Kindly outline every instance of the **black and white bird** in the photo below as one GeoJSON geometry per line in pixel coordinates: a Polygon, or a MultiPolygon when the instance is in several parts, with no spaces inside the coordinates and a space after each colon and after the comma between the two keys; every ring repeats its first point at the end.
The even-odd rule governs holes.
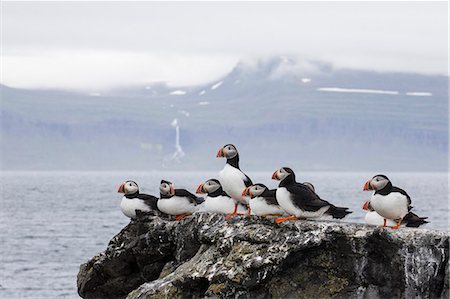
{"type": "Polygon", "coordinates": [[[173,183],[165,180],[161,180],[160,187],[160,198],[158,201],[158,209],[162,212],[167,214],[176,216],[176,220],[180,220],[185,217],[190,215],[198,210],[199,205],[205,200],[196,196],[188,191],[184,189],[174,189],[173,183]]]}
{"type": "Polygon", "coordinates": [[[383,226],[385,220],[387,226],[394,226],[396,225],[396,221],[389,219],[387,219],[381,216],[375,211],[373,209],[370,204],[370,201],[366,201],[363,206],[362,209],[366,212],[365,219],[365,223],[370,225],[383,226]]]}
{"type": "Polygon", "coordinates": [[[226,217],[227,218],[235,214],[236,214],[239,202],[240,203],[248,206],[248,198],[242,195],[244,189],[249,186],[253,184],[251,180],[245,173],[240,170],[239,165],[239,154],[235,146],[231,144],[227,144],[220,149],[217,154],[217,157],[223,158],[223,157],[227,159],[225,166],[219,173],[219,180],[223,189],[230,197],[234,199],[235,203],[235,210],[226,217]]]}
{"type": "Polygon", "coordinates": [[[158,198],[154,196],[140,193],[137,183],[131,180],[127,180],[119,186],[118,193],[124,193],[120,206],[122,211],[124,215],[130,218],[136,218],[136,210],[147,212],[153,210],[158,210],[157,204],[158,198]]]}
{"type": "Polygon", "coordinates": [[[374,192],[370,200],[370,207],[385,219],[383,221],[383,226],[387,226],[388,219],[396,221],[396,225],[390,227],[396,229],[400,227],[402,223],[405,223],[407,227],[418,227],[423,224],[428,223],[425,219],[428,217],[420,217],[411,212],[412,207],[410,197],[403,189],[393,186],[390,180],[384,175],[379,174],[366,182],[363,188],[364,191],[369,191],[373,190],[374,192]]]}
{"type": "Polygon", "coordinates": [[[276,197],[279,204],[290,216],[276,219],[275,222],[278,223],[289,220],[315,218],[319,218],[325,215],[329,215],[333,218],[340,219],[344,218],[348,214],[353,213],[347,209],[349,208],[337,207],[327,201],[320,198],[311,188],[311,186],[296,182],[295,174],[291,168],[283,167],[273,173],[272,178],[280,182],[276,192],[276,197]]]}
{"type": "Polygon", "coordinates": [[[276,199],[276,189],[269,190],[264,184],[255,184],[248,187],[243,191],[243,195],[250,197],[249,204],[250,209],[253,214],[259,216],[282,216],[285,212],[279,205],[276,199]]]}
{"type": "MultiPolygon", "coordinates": [[[[233,199],[222,189],[220,182],[216,179],[209,179],[204,183],[199,185],[196,191],[197,194],[206,194],[205,202],[202,205],[202,211],[204,211],[212,213],[229,214],[233,212],[235,207],[235,203],[233,199]]],[[[247,209],[242,205],[238,203],[237,214],[243,214],[247,213],[247,209]]]]}

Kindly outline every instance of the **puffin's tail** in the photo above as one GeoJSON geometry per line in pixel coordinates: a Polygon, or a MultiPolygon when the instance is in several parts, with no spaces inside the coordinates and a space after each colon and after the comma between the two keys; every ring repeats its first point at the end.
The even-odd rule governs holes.
{"type": "Polygon", "coordinates": [[[345,217],[348,214],[352,213],[352,211],[348,211],[348,208],[342,207],[337,207],[333,205],[332,204],[326,213],[330,215],[334,218],[337,219],[341,219],[345,217]]]}
{"type": "Polygon", "coordinates": [[[406,224],[406,227],[418,227],[424,224],[428,223],[428,221],[424,220],[428,218],[429,217],[420,217],[417,215],[411,212],[410,212],[403,218],[402,222],[406,224]]]}

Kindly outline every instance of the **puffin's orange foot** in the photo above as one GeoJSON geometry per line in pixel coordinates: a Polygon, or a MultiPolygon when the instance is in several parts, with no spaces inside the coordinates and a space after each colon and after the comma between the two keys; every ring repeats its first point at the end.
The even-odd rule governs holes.
{"type": "Polygon", "coordinates": [[[386,227],[387,225],[386,226],[387,221],[385,217],[383,220],[383,225],[380,227],[386,227]]]}
{"type": "Polygon", "coordinates": [[[176,215],[176,218],[175,218],[177,221],[182,219],[188,216],[192,215],[193,214],[185,213],[184,214],[176,215]]]}
{"type": "Polygon", "coordinates": [[[403,219],[399,219],[397,222],[397,225],[391,227],[392,229],[396,229],[400,228],[402,220],[403,219]]]}
{"type": "Polygon", "coordinates": [[[288,220],[296,220],[300,219],[294,216],[289,216],[287,217],[280,217],[275,219],[275,223],[277,223],[278,224],[288,220]]]}
{"type": "Polygon", "coordinates": [[[251,214],[251,210],[250,207],[248,207],[247,215],[249,218],[251,214]]]}
{"type": "Polygon", "coordinates": [[[225,217],[226,221],[228,219],[234,215],[236,215],[236,212],[234,212],[229,214],[225,217]]]}

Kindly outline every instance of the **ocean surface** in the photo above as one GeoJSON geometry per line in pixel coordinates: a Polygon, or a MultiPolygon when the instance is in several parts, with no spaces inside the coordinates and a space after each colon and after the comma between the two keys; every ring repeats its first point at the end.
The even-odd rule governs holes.
{"type": "MultiPolygon", "coordinates": [[[[127,179],[132,179],[138,182],[142,193],[157,194],[161,177],[174,182],[176,188],[186,188],[193,192],[200,183],[217,175],[217,173],[175,172],[119,172],[2,172],[1,177],[0,236],[0,298],[77,298],[76,279],[80,264],[105,249],[110,239],[130,221],[121,212],[119,207],[121,196],[117,192],[120,183],[127,179]]],[[[419,216],[428,216],[430,223],[424,227],[431,229],[449,230],[448,178],[446,173],[388,173],[394,184],[406,190],[412,198],[414,210],[419,216]]],[[[322,197],[338,205],[350,207],[354,212],[345,220],[349,222],[363,222],[364,216],[361,205],[370,197],[370,193],[362,191],[364,182],[375,174],[369,173],[337,173],[307,172],[297,176],[299,181],[308,181],[314,183],[317,193],[322,197]]],[[[268,187],[276,187],[276,182],[270,180],[272,172],[247,172],[253,181],[265,183],[268,187]]]]}

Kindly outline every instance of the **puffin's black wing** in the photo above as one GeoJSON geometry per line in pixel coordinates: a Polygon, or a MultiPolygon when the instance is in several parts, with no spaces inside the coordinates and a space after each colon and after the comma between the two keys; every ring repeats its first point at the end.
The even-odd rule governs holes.
{"type": "Polygon", "coordinates": [[[243,174],[244,176],[243,180],[246,187],[250,187],[249,186],[253,185],[252,181],[244,172],[243,174]]]}
{"type": "Polygon", "coordinates": [[[146,205],[150,207],[153,210],[158,210],[157,205],[158,198],[154,196],[146,194],[138,194],[137,197],[138,198],[144,201],[146,205]]]}
{"type": "Polygon", "coordinates": [[[410,197],[403,189],[393,186],[391,190],[391,192],[397,192],[402,194],[403,195],[407,197],[408,203],[408,211],[410,211],[413,207],[411,205],[412,202],[410,197]]]}
{"type": "Polygon", "coordinates": [[[418,227],[424,224],[428,223],[429,222],[425,220],[429,217],[420,217],[417,215],[411,212],[410,212],[402,219],[402,223],[406,223],[406,226],[409,227],[418,227]]]}
{"type": "Polygon", "coordinates": [[[326,213],[337,219],[342,219],[348,214],[353,213],[350,211],[348,211],[348,208],[342,207],[337,207],[327,201],[320,198],[312,189],[305,185],[299,183],[288,187],[288,191],[292,192],[294,196],[293,203],[305,211],[313,212],[318,211],[321,207],[330,206],[326,213]]]}
{"type": "Polygon", "coordinates": [[[188,198],[191,203],[202,204],[200,203],[204,202],[204,198],[198,197],[195,195],[184,189],[175,189],[175,196],[184,197],[188,198]]]}
{"type": "Polygon", "coordinates": [[[305,211],[316,211],[325,206],[332,205],[326,201],[321,199],[318,195],[305,185],[299,183],[294,185],[287,187],[288,191],[293,195],[293,203],[301,209],[305,211]]]}
{"type": "Polygon", "coordinates": [[[268,204],[273,205],[278,205],[278,203],[276,197],[276,189],[271,189],[273,190],[265,190],[261,195],[266,201],[268,204]]]}

